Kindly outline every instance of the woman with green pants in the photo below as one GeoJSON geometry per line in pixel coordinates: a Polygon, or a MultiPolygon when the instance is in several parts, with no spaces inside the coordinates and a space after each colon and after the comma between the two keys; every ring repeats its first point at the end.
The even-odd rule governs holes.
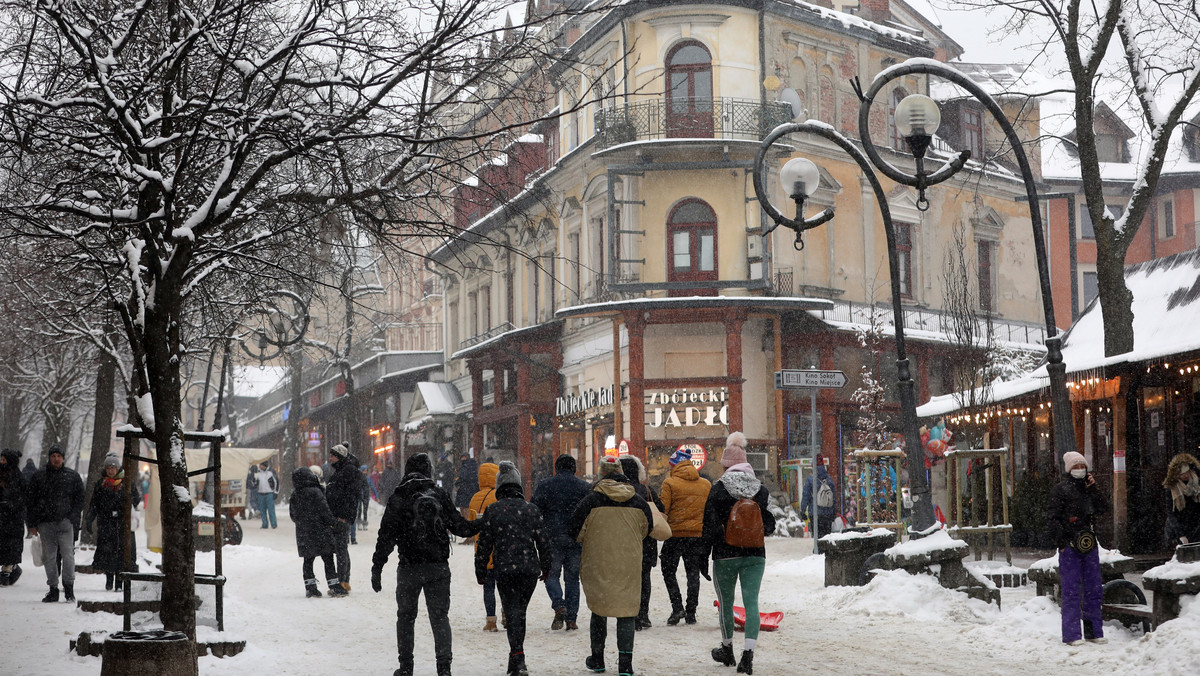
{"type": "Polygon", "coordinates": [[[774,532],[776,522],[768,509],[769,492],[755,476],[753,469],[746,461],[746,438],[740,431],[729,435],[720,461],[727,471],[712,487],[705,506],[702,536],[705,548],[712,557],[714,581],[720,607],[721,645],[711,651],[713,659],[726,666],[734,666],[733,636],[734,632],[733,607],[735,586],[740,583],[742,599],[746,613],[744,649],[737,664],[737,673],[752,674],[754,650],[760,626],[758,607],[758,594],[765,566],[765,549],[763,537],[774,532]]]}

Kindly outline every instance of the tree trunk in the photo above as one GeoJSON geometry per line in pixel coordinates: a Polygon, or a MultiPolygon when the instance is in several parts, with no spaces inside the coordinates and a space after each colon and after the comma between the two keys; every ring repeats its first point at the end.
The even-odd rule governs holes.
{"type": "Polygon", "coordinates": [[[1097,244],[1098,250],[1097,265],[1098,292],[1101,299],[1104,333],[1105,357],[1132,351],[1134,346],[1132,301],[1133,297],[1125,282],[1124,273],[1124,251],[1116,251],[1117,247],[1097,231],[1097,244]]]}
{"type": "MultiPolygon", "coordinates": [[[[98,365],[95,394],[95,408],[89,465],[85,487],[85,505],[90,505],[96,480],[100,477],[103,467],[103,462],[109,447],[112,433],[111,426],[115,406],[114,393],[116,366],[115,360],[106,351],[100,351],[98,358],[98,365]]],[[[81,534],[81,543],[95,545],[95,530],[81,534]]],[[[134,481],[136,477],[125,477],[127,481],[134,481]]]]}
{"type": "Polygon", "coordinates": [[[3,421],[1,430],[3,447],[8,448],[20,449],[25,447],[20,432],[20,423],[24,406],[24,401],[19,393],[14,392],[4,395],[4,403],[3,421]]]}
{"type": "Polygon", "coordinates": [[[145,311],[146,323],[141,343],[145,356],[145,366],[153,408],[154,430],[150,438],[154,441],[157,454],[161,492],[162,547],[164,580],[160,615],[165,630],[184,632],[190,639],[195,640],[194,578],[195,568],[195,552],[193,540],[192,507],[190,498],[181,418],[180,337],[178,331],[181,301],[175,289],[161,288],[156,295],[156,307],[145,311]]]}
{"type": "Polygon", "coordinates": [[[1146,524],[1144,515],[1153,510],[1145,509],[1145,498],[1142,491],[1140,411],[1140,374],[1135,371],[1121,376],[1125,399],[1125,443],[1127,525],[1131,546],[1134,553],[1144,552],[1144,529],[1151,528],[1161,532],[1161,523],[1157,526],[1146,524]]]}

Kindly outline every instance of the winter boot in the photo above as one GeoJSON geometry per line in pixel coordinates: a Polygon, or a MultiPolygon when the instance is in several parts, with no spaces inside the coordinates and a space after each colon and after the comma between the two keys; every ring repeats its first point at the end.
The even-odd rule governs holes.
{"type": "Polygon", "coordinates": [[[684,620],[687,625],[695,625],[697,622],[696,615],[694,610],[685,612],[685,620],[684,620]]]}
{"type": "Polygon", "coordinates": [[[393,672],[393,676],[413,676],[414,672],[413,661],[412,657],[408,656],[407,658],[403,657],[399,657],[400,666],[393,672]]]}
{"type": "Polygon", "coordinates": [[[10,586],[11,582],[10,579],[11,573],[7,571],[2,571],[0,574],[0,586],[10,586]]]}
{"type": "Polygon", "coordinates": [[[438,658],[436,662],[436,676],[452,676],[451,669],[451,658],[448,657],[444,658],[438,658]]]}
{"type": "Polygon", "coordinates": [[[66,601],[75,601],[75,597],[73,591],[73,584],[64,583],[63,586],[64,593],[64,597],[66,601]]]}
{"type": "Polygon", "coordinates": [[[488,632],[498,632],[496,621],[496,616],[487,616],[485,626],[483,627],[483,631],[488,632]]]}
{"type": "Polygon", "coordinates": [[[585,660],[585,665],[588,670],[597,673],[601,673],[605,672],[605,668],[603,655],[590,655],[585,660]]]}
{"type": "Polygon", "coordinates": [[[348,596],[348,592],[345,588],[343,583],[337,583],[333,584],[330,584],[328,591],[328,595],[333,598],[338,598],[348,596]]]}
{"type": "Polygon", "coordinates": [[[635,630],[640,631],[652,627],[652,624],[648,617],[640,615],[635,619],[635,630]]]}
{"type": "Polygon", "coordinates": [[[743,650],[741,654],[741,658],[737,668],[737,673],[744,674],[753,674],[753,650],[743,650]]]}
{"type": "Polygon", "coordinates": [[[16,584],[21,575],[22,571],[20,565],[14,565],[8,576],[7,584],[11,586],[16,584]]]}
{"type": "Polygon", "coordinates": [[[673,610],[671,614],[666,621],[667,625],[672,626],[676,626],[685,615],[682,609],[673,610]]]}
{"type": "Polygon", "coordinates": [[[109,591],[113,590],[114,584],[114,574],[110,572],[105,572],[105,590],[109,591]]]}
{"type": "Polygon", "coordinates": [[[711,655],[713,660],[725,666],[734,666],[736,662],[731,644],[723,644],[711,650],[711,655]]]}
{"type": "Polygon", "coordinates": [[[566,613],[565,607],[559,607],[556,611],[551,627],[552,630],[561,630],[564,625],[566,613]]]}
{"type": "Polygon", "coordinates": [[[574,631],[578,630],[578,624],[574,621],[567,621],[565,624],[565,631],[574,631]]]}
{"type": "Polygon", "coordinates": [[[50,586],[48,593],[43,597],[42,602],[45,603],[51,603],[59,601],[59,590],[57,586],[50,586]]]}
{"type": "Polygon", "coordinates": [[[323,596],[319,589],[314,581],[305,585],[306,594],[306,598],[320,598],[323,596]]]}
{"type": "Polygon", "coordinates": [[[618,676],[635,676],[632,664],[633,660],[633,652],[618,651],[618,676]]]}
{"type": "Polygon", "coordinates": [[[347,593],[351,591],[351,585],[349,581],[350,580],[348,580],[340,582],[341,586],[344,590],[347,593]]]}
{"type": "Polygon", "coordinates": [[[529,672],[525,664],[524,652],[510,653],[508,668],[505,676],[528,676],[529,672]]]}

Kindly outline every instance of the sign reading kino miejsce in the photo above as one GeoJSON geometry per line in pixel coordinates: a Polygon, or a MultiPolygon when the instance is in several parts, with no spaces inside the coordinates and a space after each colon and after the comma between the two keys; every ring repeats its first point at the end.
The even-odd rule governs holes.
{"type": "Polygon", "coordinates": [[[814,389],[841,388],[846,385],[847,379],[844,372],[835,370],[812,370],[787,369],[775,372],[775,389],[814,389]]]}

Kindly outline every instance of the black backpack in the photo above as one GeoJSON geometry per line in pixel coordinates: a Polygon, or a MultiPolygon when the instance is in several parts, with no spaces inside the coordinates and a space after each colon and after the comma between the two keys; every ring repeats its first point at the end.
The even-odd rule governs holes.
{"type": "Polygon", "coordinates": [[[445,535],[446,530],[442,512],[442,504],[436,491],[432,489],[427,489],[416,495],[411,508],[411,530],[413,537],[412,542],[419,547],[430,552],[437,549],[437,544],[445,535]]]}

